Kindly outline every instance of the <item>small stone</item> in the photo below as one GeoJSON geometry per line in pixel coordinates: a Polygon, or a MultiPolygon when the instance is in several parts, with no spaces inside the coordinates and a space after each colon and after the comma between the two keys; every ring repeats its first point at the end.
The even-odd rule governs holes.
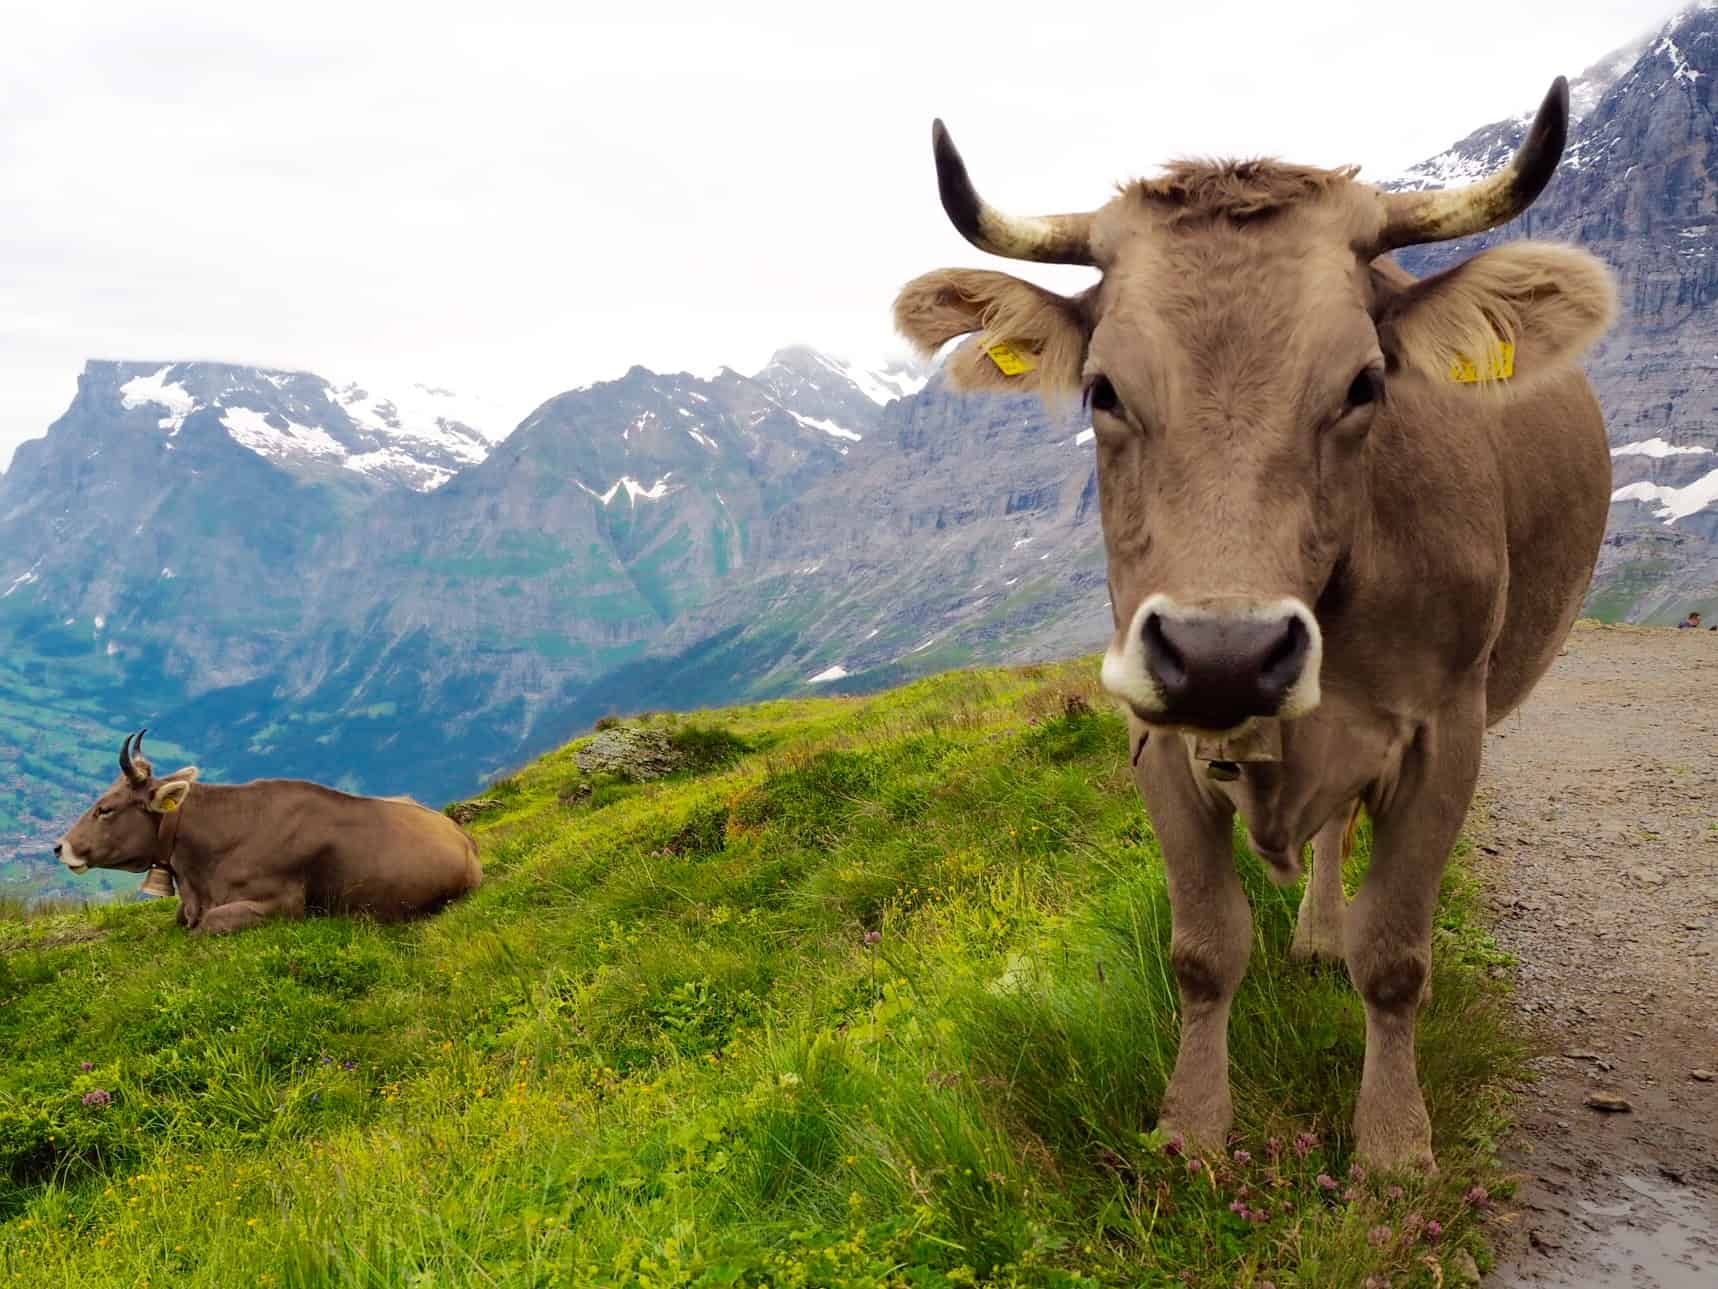
{"type": "Polygon", "coordinates": [[[1598,1053],[1582,1050],[1570,1050],[1563,1054],[1567,1059],[1579,1061],[1597,1061],[1601,1058],[1598,1053]]]}
{"type": "Polygon", "coordinates": [[[1536,1228],[1530,1231],[1529,1239],[1532,1246],[1543,1252],[1551,1252],[1561,1249],[1562,1243],[1558,1237],[1548,1232],[1536,1228]]]}
{"type": "Polygon", "coordinates": [[[1654,886],[1663,884],[1665,880],[1665,875],[1662,870],[1646,866],[1637,866],[1629,870],[1630,876],[1644,884],[1654,886]]]}
{"type": "Polygon", "coordinates": [[[1675,1184],[1680,1185],[1685,1184],[1685,1174],[1682,1169],[1672,1165],[1662,1163],[1657,1166],[1660,1174],[1675,1184]]]}
{"type": "Polygon", "coordinates": [[[1594,1091],[1588,1093],[1584,1099],[1584,1104],[1589,1107],[1610,1113],[1625,1113],[1633,1111],[1632,1104],[1620,1094],[1602,1091],[1594,1091]]]}
{"type": "Polygon", "coordinates": [[[1690,1072],[1692,1078],[1697,1081],[1702,1082],[1712,1082],[1716,1078],[1714,1071],[1707,1069],[1695,1069],[1690,1072]]]}

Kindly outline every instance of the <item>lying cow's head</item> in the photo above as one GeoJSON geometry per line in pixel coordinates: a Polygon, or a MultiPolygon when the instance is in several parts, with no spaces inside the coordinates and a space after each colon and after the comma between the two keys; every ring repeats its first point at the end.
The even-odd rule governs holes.
{"type": "Polygon", "coordinates": [[[1315,610],[1336,580],[1364,503],[1368,433],[1387,398],[1410,404],[1472,354],[1483,389],[1500,340],[1514,345],[1513,389],[1566,365],[1608,323],[1614,291],[1599,262],[1571,248],[1529,243],[1502,244],[1422,283],[1375,259],[1396,247],[1472,235],[1524,211],[1549,180],[1565,144],[1567,83],[1558,78],[1515,160],[1501,173],[1465,189],[1390,194],[1354,180],[1355,169],[1324,171],[1269,162],[1176,163],[1163,178],[1131,184],[1094,214],[1016,218],[983,203],[940,120],[932,132],[942,202],[955,227],[980,249],[1017,259],[1097,267],[1102,280],[1072,299],[995,271],[942,270],[910,282],[896,301],[897,326],[927,355],[959,336],[980,333],[948,358],[947,373],[959,388],[1081,394],[1091,410],[1116,633],[1104,659],[1103,682],[1149,723],[1223,731],[1258,717],[1303,715],[1318,705],[1322,640],[1315,610]]]}
{"type": "Polygon", "coordinates": [[[151,764],[140,752],[144,730],[126,738],[119,757],[121,776],[53,847],[56,858],[74,873],[82,873],[92,867],[138,872],[148,869],[156,857],[160,817],[180,807],[199,773],[195,767],[186,767],[162,778],[155,778],[151,764]]]}

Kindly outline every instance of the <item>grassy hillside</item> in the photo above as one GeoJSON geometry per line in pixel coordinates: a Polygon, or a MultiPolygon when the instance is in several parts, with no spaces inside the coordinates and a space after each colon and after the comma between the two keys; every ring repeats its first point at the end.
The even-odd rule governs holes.
{"type": "Polygon", "coordinates": [[[876,697],[777,703],[656,721],[699,754],[700,770],[648,785],[582,780],[569,746],[491,791],[504,805],[477,823],[489,878],[479,894],[423,925],[390,929],[331,918],[194,941],[173,926],[171,900],[0,921],[0,1286],[815,1286],[1076,1285],[1339,1286],[1441,1284],[1480,1242],[1492,1169],[1502,1081],[1518,1072],[1491,947],[1455,874],[1441,911],[1433,1002],[1421,1025],[1422,1061],[1442,1171],[1435,1181],[1370,1177],[1350,1168],[1347,1126],[1360,1069],[1363,1017],[1346,979],[1286,963],[1295,893],[1275,890],[1239,844],[1259,941],[1232,1027],[1238,1121],[1231,1155],[1195,1161],[1150,1131],[1173,1053],[1174,1002],[1162,866],[1127,772],[1124,727],[1097,695],[1094,664],[948,675],[876,697]]]}

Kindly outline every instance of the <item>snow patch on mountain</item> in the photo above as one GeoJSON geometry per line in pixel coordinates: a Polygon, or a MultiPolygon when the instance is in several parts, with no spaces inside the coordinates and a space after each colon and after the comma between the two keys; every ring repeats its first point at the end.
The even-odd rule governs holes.
{"type": "Polygon", "coordinates": [[[168,414],[158,420],[158,428],[167,429],[170,434],[177,434],[187,417],[200,406],[195,398],[182,385],[165,379],[173,367],[169,364],[150,375],[135,377],[120,386],[121,404],[127,411],[150,405],[166,408],[168,414]]]}
{"type": "Polygon", "coordinates": [[[1718,500],[1718,470],[1714,470],[1692,483],[1683,487],[1671,487],[1643,481],[1628,485],[1615,491],[1611,498],[1612,502],[1631,501],[1658,503],[1653,515],[1667,525],[1697,513],[1718,500]]]}
{"type": "Polygon", "coordinates": [[[648,488],[629,476],[624,476],[611,485],[606,491],[600,492],[579,481],[574,481],[577,487],[599,501],[606,507],[624,490],[630,503],[635,506],[640,499],[652,501],[660,500],[676,490],[669,487],[672,471],[658,480],[648,488]]]}
{"type": "Polygon", "coordinates": [[[247,407],[233,407],[222,411],[221,422],[232,439],[263,457],[274,460],[305,456],[332,459],[350,465],[346,449],[323,430],[298,424],[277,414],[260,412],[247,407]]]}
{"type": "Polygon", "coordinates": [[[790,410],[789,414],[802,426],[821,431],[830,436],[855,442],[862,441],[862,435],[826,419],[798,414],[790,410]]]}
{"type": "Polygon", "coordinates": [[[1697,445],[1673,445],[1663,438],[1656,437],[1624,444],[1611,449],[1612,458],[1637,455],[1658,459],[1679,455],[1711,454],[1713,449],[1697,445]]]}

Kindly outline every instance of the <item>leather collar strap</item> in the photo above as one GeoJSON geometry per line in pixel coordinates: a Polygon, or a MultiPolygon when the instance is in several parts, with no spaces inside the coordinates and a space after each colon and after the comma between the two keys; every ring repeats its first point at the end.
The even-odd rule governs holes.
{"type": "Polygon", "coordinates": [[[178,829],[183,807],[182,802],[179,808],[162,813],[158,826],[157,855],[152,867],[172,873],[171,862],[175,853],[178,829]]]}

